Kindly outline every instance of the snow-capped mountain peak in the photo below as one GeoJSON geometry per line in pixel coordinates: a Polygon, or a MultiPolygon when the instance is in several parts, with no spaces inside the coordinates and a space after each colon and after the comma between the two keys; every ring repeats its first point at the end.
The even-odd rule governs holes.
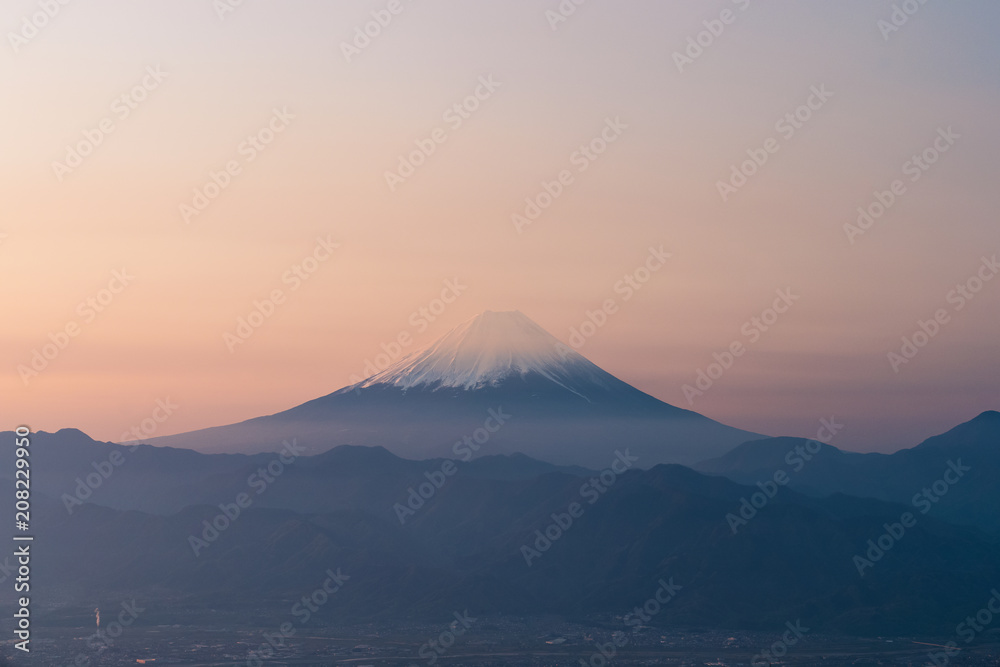
{"type": "Polygon", "coordinates": [[[486,312],[464,322],[425,348],[410,354],[369,378],[281,412],[222,427],[160,438],[158,444],[220,452],[263,453],[294,434],[300,444],[324,451],[337,444],[383,446],[403,458],[416,459],[462,456],[453,446],[471,436],[481,444],[480,432],[489,434],[489,454],[523,453],[556,463],[602,469],[614,458],[615,447],[630,447],[643,468],[661,463],[693,463],[719,456],[739,444],[763,436],[722,425],[700,415],[660,401],[599,368],[519,312],[486,312]],[[496,420],[495,432],[486,423],[496,420]]]}
{"type": "Polygon", "coordinates": [[[561,342],[518,310],[501,312],[487,311],[459,325],[430,345],[405,357],[386,369],[362,382],[357,386],[390,385],[405,389],[421,385],[470,389],[497,384],[507,378],[537,373],[576,393],[574,386],[582,380],[606,387],[612,377],[561,342]]]}

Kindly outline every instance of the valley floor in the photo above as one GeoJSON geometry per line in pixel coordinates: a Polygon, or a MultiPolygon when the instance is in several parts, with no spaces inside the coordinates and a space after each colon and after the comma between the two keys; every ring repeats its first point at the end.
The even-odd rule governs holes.
{"type": "MultiPolygon", "coordinates": [[[[475,619],[452,643],[448,624],[366,624],[362,626],[306,628],[284,639],[276,627],[223,629],[206,623],[138,626],[124,629],[117,638],[95,635],[95,627],[35,626],[31,659],[34,664],[108,666],[146,664],[202,667],[230,665],[349,665],[396,666],[428,664],[457,666],[528,665],[658,665],[731,667],[769,664],[763,652],[771,650],[784,656],[770,658],[773,665],[886,665],[915,667],[933,663],[930,653],[942,650],[919,642],[944,644],[943,638],[848,638],[808,634],[789,646],[775,646],[782,636],[770,633],[645,628],[631,634],[615,634],[606,627],[548,619],[507,617],[475,619]],[[271,652],[267,640],[278,647],[271,652]]],[[[1000,665],[1000,638],[994,636],[936,664],[983,667],[1000,665]]],[[[0,646],[3,656],[17,665],[24,660],[9,641],[0,646]]]]}

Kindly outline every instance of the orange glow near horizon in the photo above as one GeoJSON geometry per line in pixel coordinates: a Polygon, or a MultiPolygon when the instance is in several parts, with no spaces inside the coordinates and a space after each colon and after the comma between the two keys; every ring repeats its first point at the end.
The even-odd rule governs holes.
{"type": "MultiPolygon", "coordinates": [[[[909,445],[1000,405],[1000,280],[988,281],[959,309],[948,295],[1000,251],[995,181],[1000,139],[995,130],[1000,52],[988,21],[946,6],[927,5],[905,30],[885,41],[875,25],[885,10],[857,0],[813,10],[752,5],[682,73],[671,57],[714,11],[697,2],[589,4],[554,31],[545,18],[548,3],[411,3],[349,63],[340,47],[381,3],[247,2],[220,20],[207,2],[188,0],[139,6],[98,1],[66,5],[35,37],[0,61],[7,103],[1,108],[3,217],[0,221],[0,391],[5,429],[23,423],[42,431],[74,426],[99,439],[116,439],[168,397],[180,406],[155,435],[166,435],[274,413],[345,386],[402,333],[416,350],[482,310],[519,310],[564,342],[608,298],[620,307],[578,350],[604,369],[658,398],[737,427],[769,434],[812,436],[820,418],[836,417],[847,425],[835,446],[886,451],[909,445]],[[932,341],[895,373],[886,358],[941,308],[951,316],[932,341]],[[747,349],[711,388],[689,405],[682,389],[736,341],[747,349]],[[907,189],[853,244],[844,229],[898,178],[907,189]],[[775,136],[780,147],[723,203],[716,185],[775,136]],[[786,140],[774,125],[822,84],[834,94],[786,140]],[[627,298],[614,285],[643,265],[651,246],[672,253],[668,262],[627,298]],[[960,137],[914,181],[904,165],[950,126],[960,137]],[[743,329],[787,288],[800,298],[753,342],[743,329]],[[455,279],[465,288],[434,321],[419,314],[455,279]],[[414,151],[431,152],[391,188],[385,176],[414,151]],[[553,200],[519,231],[512,219],[542,194],[553,200]],[[255,309],[265,313],[248,339],[227,339],[255,309]],[[101,140],[67,172],[68,150],[99,135],[101,140]],[[958,33],[968,49],[946,48],[958,33]],[[605,146],[592,160],[580,147],[605,146]]],[[[10,31],[38,5],[16,0],[4,14],[10,31]]]]}

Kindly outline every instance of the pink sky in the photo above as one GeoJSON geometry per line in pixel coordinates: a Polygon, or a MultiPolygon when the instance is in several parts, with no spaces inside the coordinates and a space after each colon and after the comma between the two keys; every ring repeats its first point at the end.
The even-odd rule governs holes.
{"type": "MultiPolygon", "coordinates": [[[[207,0],[127,4],[98,0],[64,5],[35,36],[0,55],[1,117],[0,377],[5,428],[24,423],[40,431],[72,426],[109,440],[151,415],[159,397],[181,405],[157,434],[169,434],[273,413],[347,385],[388,342],[409,333],[415,350],[481,310],[519,309],[563,341],[609,297],[621,306],[580,350],[595,363],[651,395],[738,427],[776,435],[813,435],[820,418],[834,416],[847,425],[835,445],[885,451],[909,445],[1000,405],[1000,280],[989,281],[959,308],[952,292],[1000,251],[996,220],[998,155],[995,7],[987,2],[927,4],[885,39],[878,26],[890,9],[858,1],[789,7],[722,1],[587,3],[553,29],[547,15],[559,2],[402,3],[387,25],[348,61],[341,46],[391,3],[247,2],[220,20],[207,0]],[[736,341],[747,349],[691,406],[681,389],[736,341]],[[886,356],[943,308],[948,318],[915,357],[895,372],[886,356]],[[627,300],[614,286],[661,245],[672,258],[627,300]],[[887,212],[853,240],[843,229],[898,178],[902,185],[887,212]],[[245,342],[227,345],[225,335],[276,289],[282,301],[245,342]],[[726,9],[732,21],[680,72],[673,57],[726,9]],[[747,325],[788,288],[799,298],[753,341],[747,325]],[[768,157],[724,202],[717,184],[750,155],[768,157]],[[451,279],[466,287],[434,322],[413,323],[451,279]],[[562,191],[537,219],[518,230],[511,218],[546,189],[562,191]],[[36,376],[18,371],[51,341],[66,343],[36,376]],[[101,140],[71,171],[57,165],[86,134],[101,140]],[[227,186],[196,216],[182,212],[213,179],[227,186]],[[417,146],[434,147],[410,176],[386,179],[417,146]],[[934,164],[914,168],[913,160],[947,131],[934,164]],[[797,122],[779,121],[811,101],[797,122]],[[310,255],[308,280],[294,272],[310,255]]],[[[38,4],[15,0],[2,10],[3,30],[20,34],[38,4]]]]}

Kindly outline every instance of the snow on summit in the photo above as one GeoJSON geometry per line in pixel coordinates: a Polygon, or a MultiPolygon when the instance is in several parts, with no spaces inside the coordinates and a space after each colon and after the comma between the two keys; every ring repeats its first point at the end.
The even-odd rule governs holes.
{"type": "Polygon", "coordinates": [[[404,388],[426,385],[471,389],[494,384],[508,377],[537,373],[576,393],[573,385],[582,381],[607,387],[610,376],[554,337],[525,315],[516,310],[502,312],[486,311],[456,327],[426,348],[415,352],[361,383],[361,388],[384,383],[404,388]]]}
{"type": "Polygon", "coordinates": [[[403,458],[422,459],[456,456],[453,444],[483,426],[489,408],[518,416],[490,439],[491,454],[522,453],[544,461],[602,469],[607,465],[609,450],[623,442],[641,457],[645,467],[667,462],[689,464],[716,457],[760,435],[730,427],[666,403],[605,372],[518,311],[486,312],[458,325],[439,339],[363,380],[284,411],[225,426],[156,439],[158,444],[218,452],[257,453],[274,451],[274,445],[294,433],[301,444],[325,451],[339,444],[380,446],[403,458]]]}

